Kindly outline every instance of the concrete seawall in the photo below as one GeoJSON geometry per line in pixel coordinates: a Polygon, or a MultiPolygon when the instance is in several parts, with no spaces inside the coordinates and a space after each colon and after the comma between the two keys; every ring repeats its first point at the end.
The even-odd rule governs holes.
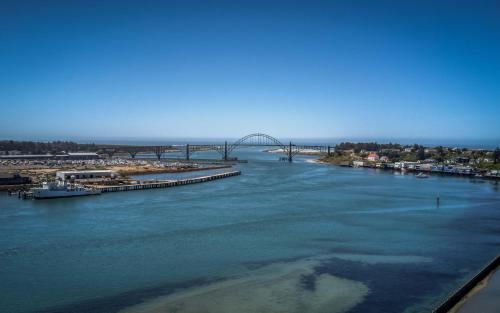
{"type": "Polygon", "coordinates": [[[432,312],[437,313],[446,313],[450,311],[457,304],[477,285],[497,268],[500,266],[500,255],[496,255],[498,256],[489,263],[479,272],[471,279],[467,283],[457,290],[451,295],[440,305],[432,312]]]}
{"type": "Polygon", "coordinates": [[[99,190],[103,193],[108,192],[115,192],[126,191],[139,190],[159,188],[166,188],[185,185],[207,182],[210,181],[225,178],[241,175],[241,171],[234,171],[230,172],[199,177],[186,179],[165,181],[147,183],[113,186],[99,186],[97,187],[91,186],[95,189],[99,190]]]}

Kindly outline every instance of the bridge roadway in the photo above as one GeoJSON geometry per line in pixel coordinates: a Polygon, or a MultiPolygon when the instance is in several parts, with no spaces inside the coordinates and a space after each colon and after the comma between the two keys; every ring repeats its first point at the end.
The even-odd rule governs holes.
{"type": "Polygon", "coordinates": [[[237,159],[230,156],[233,151],[238,148],[243,147],[263,146],[270,147],[278,147],[286,157],[287,161],[292,162],[294,156],[306,150],[330,155],[334,147],[329,145],[296,145],[291,142],[284,144],[275,138],[265,134],[259,133],[255,133],[243,137],[230,145],[226,140],[223,144],[198,144],[172,145],[153,145],[149,146],[121,145],[100,145],[98,153],[111,155],[122,152],[127,153],[134,159],[138,153],[154,153],[159,160],[163,158],[164,153],[173,152],[182,152],[186,160],[190,160],[191,154],[201,151],[217,151],[225,161],[234,161],[237,159]]]}

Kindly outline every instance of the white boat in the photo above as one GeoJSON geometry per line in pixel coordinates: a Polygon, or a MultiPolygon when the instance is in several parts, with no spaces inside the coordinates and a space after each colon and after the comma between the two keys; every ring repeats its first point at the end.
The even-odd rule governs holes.
{"type": "Polygon", "coordinates": [[[421,178],[428,178],[429,176],[421,172],[419,173],[414,177],[421,178]]]}
{"type": "Polygon", "coordinates": [[[59,182],[43,182],[42,187],[40,188],[31,188],[31,193],[32,191],[34,199],[42,199],[59,198],[81,196],[98,195],[102,192],[100,190],[92,189],[77,185],[67,184],[68,183],[57,181],[59,182]]]}

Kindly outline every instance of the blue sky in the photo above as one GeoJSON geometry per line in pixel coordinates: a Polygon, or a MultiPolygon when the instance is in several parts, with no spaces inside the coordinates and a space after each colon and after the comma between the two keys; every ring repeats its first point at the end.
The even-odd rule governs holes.
{"type": "Polygon", "coordinates": [[[413,138],[500,139],[500,1],[446,1],[183,1],[2,1],[0,6],[0,138],[47,139],[145,137],[203,137],[236,138],[258,130],[278,137],[307,138],[361,137],[368,138],[413,138]]]}

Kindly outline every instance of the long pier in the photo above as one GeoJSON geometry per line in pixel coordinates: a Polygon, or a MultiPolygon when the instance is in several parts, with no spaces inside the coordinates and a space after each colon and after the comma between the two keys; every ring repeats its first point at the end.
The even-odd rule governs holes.
{"type": "Polygon", "coordinates": [[[236,176],[241,175],[241,171],[233,171],[229,172],[200,177],[177,180],[173,180],[156,182],[151,182],[145,183],[124,185],[114,186],[100,186],[96,187],[92,186],[93,188],[101,191],[102,193],[111,192],[129,191],[138,190],[152,189],[159,188],[166,188],[206,182],[214,180],[236,176]]]}

